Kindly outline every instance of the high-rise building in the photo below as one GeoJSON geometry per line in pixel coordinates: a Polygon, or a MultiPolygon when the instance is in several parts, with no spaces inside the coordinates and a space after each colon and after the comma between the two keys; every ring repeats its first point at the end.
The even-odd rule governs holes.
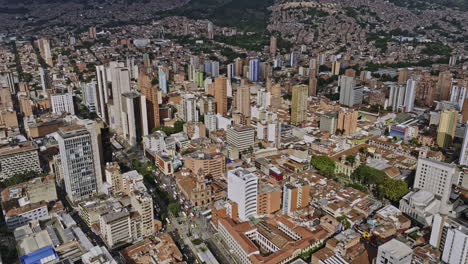
{"type": "Polygon", "coordinates": [[[158,90],[156,86],[151,84],[151,80],[148,74],[147,75],[142,69],[139,73],[138,82],[138,86],[142,94],[146,100],[146,106],[148,122],[148,131],[152,131],[156,126],[157,128],[160,124],[159,111],[158,90]]]}
{"type": "Polygon", "coordinates": [[[464,101],[462,109],[462,122],[465,123],[468,121],[468,98],[464,99],[464,101]]]}
{"type": "Polygon", "coordinates": [[[83,126],[74,125],[65,127],[59,129],[56,138],[58,142],[66,192],[71,201],[78,201],[97,194],[100,190],[102,182],[101,173],[95,163],[100,162],[99,151],[97,146],[96,139],[92,139],[93,134],[83,126]]]}
{"type": "Polygon", "coordinates": [[[122,94],[126,93],[131,92],[130,85],[130,77],[129,70],[114,64],[110,66],[110,73],[112,82],[111,89],[111,95],[108,101],[108,106],[109,124],[110,128],[115,130],[119,135],[123,135],[122,116],[122,105],[121,101],[122,97],[122,94]]]}
{"type": "Polygon", "coordinates": [[[228,80],[232,80],[234,78],[235,74],[235,64],[231,63],[227,65],[227,76],[228,80]]]}
{"type": "Polygon", "coordinates": [[[460,180],[460,174],[456,166],[457,165],[442,162],[435,160],[424,158],[419,158],[413,188],[430,192],[440,198],[443,202],[448,200],[452,189],[452,184],[458,184],[460,180]]]}
{"type": "Polygon", "coordinates": [[[97,102],[96,107],[96,113],[105,123],[109,124],[108,105],[109,93],[109,89],[110,77],[108,74],[107,68],[103,65],[97,65],[96,68],[97,83],[96,102],[97,102]]]}
{"type": "Polygon", "coordinates": [[[52,112],[60,115],[64,113],[69,113],[73,115],[75,114],[75,111],[73,101],[73,94],[71,93],[65,93],[61,94],[55,94],[51,95],[51,98],[52,112]]]}
{"type": "Polygon", "coordinates": [[[207,25],[207,38],[210,39],[214,39],[214,28],[213,23],[209,21],[207,25]]]}
{"type": "Polygon", "coordinates": [[[244,65],[243,59],[239,58],[237,58],[234,60],[235,68],[235,76],[238,77],[242,77],[243,75],[243,63],[244,65]]]}
{"type": "Polygon", "coordinates": [[[258,197],[257,214],[260,215],[273,214],[281,209],[281,204],[282,192],[280,188],[273,185],[274,184],[268,183],[263,182],[258,184],[258,197]]]}
{"type": "Polygon", "coordinates": [[[97,35],[97,31],[95,26],[90,26],[88,32],[90,40],[91,39],[96,39],[97,35]]]}
{"type": "Polygon", "coordinates": [[[460,165],[468,166],[468,123],[466,123],[462,146],[461,146],[459,162],[460,165]]]}
{"type": "Polygon", "coordinates": [[[227,78],[223,75],[217,78],[216,78],[214,83],[215,97],[217,109],[217,113],[223,115],[223,116],[227,115],[227,78]]]}
{"type": "Polygon", "coordinates": [[[168,93],[167,80],[167,76],[165,72],[161,70],[158,72],[159,82],[159,86],[160,90],[164,92],[166,94],[168,93]]]}
{"type": "Polygon", "coordinates": [[[221,179],[223,176],[226,167],[225,162],[225,157],[222,153],[200,152],[194,152],[184,157],[184,166],[190,170],[194,174],[198,173],[199,170],[202,169],[205,175],[210,175],[216,179],[221,179]]]}
{"type": "Polygon", "coordinates": [[[237,89],[236,98],[236,110],[241,113],[246,117],[250,116],[250,87],[248,86],[242,86],[244,87],[240,87],[237,89]]]}
{"type": "Polygon", "coordinates": [[[307,106],[308,90],[308,86],[304,85],[300,85],[298,86],[294,86],[292,89],[291,113],[291,123],[295,124],[299,124],[303,122],[307,119],[307,106]]]}
{"type": "Polygon", "coordinates": [[[204,121],[206,128],[209,132],[216,131],[217,129],[217,116],[213,112],[209,112],[204,115],[204,121]]]}
{"type": "Polygon", "coordinates": [[[320,116],[320,131],[323,131],[328,132],[331,134],[335,134],[337,127],[337,114],[335,113],[325,113],[320,116]]]}
{"type": "MultiPolygon", "coordinates": [[[[334,75],[339,75],[340,73],[341,62],[339,61],[334,61],[332,64],[332,68],[331,73],[334,75]]],[[[351,76],[346,75],[346,76],[351,77],[351,76]]],[[[352,78],[354,78],[353,76],[352,78]]]]}
{"type": "Polygon", "coordinates": [[[259,60],[257,59],[253,59],[249,61],[249,79],[250,81],[255,82],[259,81],[259,74],[260,70],[259,65],[259,60]]]}
{"type": "Polygon", "coordinates": [[[96,112],[96,108],[98,104],[96,94],[96,82],[94,81],[91,82],[86,84],[84,84],[83,90],[83,94],[84,102],[87,108],[90,112],[94,113],[96,112]]]}
{"type": "Polygon", "coordinates": [[[269,46],[270,53],[271,55],[275,55],[277,51],[277,38],[275,36],[271,36],[270,39],[270,48],[269,46]]]}
{"type": "Polygon", "coordinates": [[[440,250],[441,254],[441,260],[445,263],[463,264],[468,262],[468,223],[461,219],[454,219],[450,217],[436,214],[434,218],[430,240],[430,245],[440,250]]]}
{"type": "Polygon", "coordinates": [[[409,76],[409,70],[406,68],[402,68],[404,69],[400,69],[398,73],[398,84],[402,85],[406,83],[407,83],[409,76]]]}
{"type": "Polygon", "coordinates": [[[318,81],[314,74],[311,71],[309,74],[309,91],[308,96],[315,97],[317,96],[317,89],[318,81]]]}
{"type": "Polygon", "coordinates": [[[299,180],[296,182],[288,183],[283,186],[283,191],[282,208],[283,214],[287,215],[291,214],[297,210],[307,207],[309,205],[310,197],[310,185],[305,181],[299,180]]]}
{"type": "Polygon", "coordinates": [[[228,199],[237,203],[238,207],[238,216],[241,221],[247,221],[251,217],[256,215],[257,211],[258,182],[258,177],[254,174],[247,170],[243,168],[239,168],[237,169],[228,171],[228,199]]]}
{"type": "Polygon", "coordinates": [[[467,92],[467,88],[465,87],[461,87],[453,85],[451,90],[450,97],[450,102],[455,103],[457,104],[460,110],[462,110],[464,106],[465,101],[467,92]]]}
{"type": "Polygon", "coordinates": [[[452,85],[452,74],[448,71],[446,72],[440,72],[438,77],[437,86],[437,92],[439,100],[443,100],[445,101],[450,99],[450,92],[452,85]]]}
{"type": "Polygon", "coordinates": [[[121,113],[122,127],[123,131],[122,135],[127,141],[131,146],[135,146],[139,142],[141,142],[142,137],[148,135],[148,121],[147,114],[146,101],[146,97],[134,91],[122,94],[121,102],[122,106],[121,107],[122,111],[121,113]]]}
{"type": "Polygon", "coordinates": [[[358,112],[356,111],[340,111],[338,114],[337,129],[339,129],[343,135],[351,135],[355,133],[356,133],[357,127],[358,112]]]}
{"type": "Polygon", "coordinates": [[[361,104],[362,103],[363,95],[363,87],[361,86],[355,86],[355,83],[354,78],[347,76],[341,76],[339,82],[340,90],[340,94],[339,103],[343,105],[350,106],[350,107],[361,104]]]}
{"type": "Polygon", "coordinates": [[[292,67],[296,67],[299,63],[300,59],[300,55],[299,52],[295,51],[292,51],[290,55],[290,66],[292,67]]]}
{"type": "Polygon", "coordinates": [[[409,79],[407,82],[406,86],[405,97],[404,105],[405,107],[405,112],[412,112],[414,107],[416,93],[416,89],[417,81],[412,79],[409,79]]]}
{"type": "Polygon", "coordinates": [[[389,96],[387,106],[392,108],[392,111],[396,111],[394,112],[400,111],[403,106],[405,102],[405,99],[406,87],[402,85],[391,85],[390,88],[389,92],[389,96]]]}
{"type": "Polygon", "coordinates": [[[103,240],[110,249],[116,246],[131,242],[132,238],[131,225],[130,214],[126,208],[124,208],[119,211],[111,211],[105,214],[99,216],[99,226],[103,240]]]}
{"type": "Polygon", "coordinates": [[[458,111],[454,110],[445,110],[440,113],[440,119],[438,128],[437,133],[437,142],[438,146],[442,148],[446,148],[451,144],[453,139],[455,135],[456,126],[458,118],[458,111]]]}
{"type": "Polygon", "coordinates": [[[255,132],[254,128],[250,127],[246,127],[236,126],[227,129],[227,140],[228,144],[236,148],[241,152],[246,150],[253,146],[255,141],[255,132]]]}
{"type": "Polygon", "coordinates": [[[181,102],[181,118],[186,122],[198,122],[199,114],[198,115],[198,110],[196,108],[196,99],[194,95],[192,94],[185,94],[181,102]]]}
{"type": "Polygon", "coordinates": [[[378,247],[378,252],[377,257],[375,263],[390,264],[407,264],[412,262],[412,258],[413,250],[406,244],[395,239],[393,239],[378,247]]]}

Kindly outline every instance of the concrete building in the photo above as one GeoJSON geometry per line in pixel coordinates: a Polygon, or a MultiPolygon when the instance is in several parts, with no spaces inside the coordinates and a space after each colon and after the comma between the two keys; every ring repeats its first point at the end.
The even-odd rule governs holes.
{"type": "Polygon", "coordinates": [[[159,70],[158,74],[159,82],[159,87],[162,92],[166,94],[168,93],[167,79],[167,75],[164,71],[160,70],[159,70]]]}
{"type": "Polygon", "coordinates": [[[255,132],[254,128],[250,127],[246,127],[236,126],[227,129],[227,143],[232,146],[237,148],[240,152],[247,150],[254,145],[255,141],[255,132]]]}
{"type": "Polygon", "coordinates": [[[259,64],[260,64],[258,59],[253,59],[249,61],[249,79],[251,82],[255,82],[259,81],[259,72],[260,74],[259,64]]]}
{"type": "Polygon", "coordinates": [[[185,94],[182,99],[181,106],[181,113],[180,111],[181,116],[180,117],[186,122],[198,122],[199,116],[198,109],[197,111],[196,104],[196,99],[194,95],[192,94],[185,94]]]}
{"type": "Polygon", "coordinates": [[[409,79],[407,82],[406,87],[404,104],[405,110],[405,112],[412,112],[414,107],[416,93],[417,81],[412,79],[409,79]]]}
{"type": "Polygon", "coordinates": [[[340,91],[340,95],[339,102],[341,105],[345,105],[351,107],[357,105],[362,104],[363,96],[363,87],[361,86],[355,86],[355,81],[353,77],[345,76],[341,76],[339,81],[340,91]]]}
{"type": "Polygon", "coordinates": [[[236,98],[236,109],[238,112],[243,114],[244,116],[249,117],[250,115],[250,87],[248,86],[244,86],[237,89],[236,98]]]}
{"type": "Polygon", "coordinates": [[[413,188],[419,190],[424,190],[429,192],[440,198],[444,202],[448,200],[452,189],[452,184],[458,184],[460,180],[460,174],[456,166],[456,165],[425,158],[419,158],[413,188]]]}
{"type": "Polygon", "coordinates": [[[458,120],[458,111],[454,110],[445,110],[441,112],[439,124],[437,132],[437,142],[438,146],[442,148],[446,148],[451,144],[453,139],[455,136],[456,125],[458,120]]]}
{"type": "Polygon", "coordinates": [[[464,134],[463,141],[460,152],[459,164],[461,165],[468,166],[468,124],[465,125],[465,130],[464,134]]]}
{"type": "Polygon", "coordinates": [[[283,186],[283,191],[282,208],[283,214],[287,215],[291,214],[297,210],[307,207],[309,205],[310,197],[310,185],[306,181],[298,180],[292,183],[288,183],[283,186]]]}
{"type": "Polygon", "coordinates": [[[291,113],[291,123],[295,124],[299,124],[307,120],[307,105],[308,91],[308,87],[305,85],[302,85],[298,86],[294,86],[292,89],[291,113]]]}
{"type": "Polygon", "coordinates": [[[44,60],[49,66],[53,66],[53,60],[51,51],[50,47],[50,43],[48,39],[43,39],[43,38],[37,40],[37,45],[41,56],[44,60]]]}
{"type": "Polygon", "coordinates": [[[455,264],[460,264],[467,263],[468,259],[468,223],[461,219],[454,219],[446,216],[436,215],[434,218],[430,240],[430,245],[440,250],[442,254],[441,259],[444,263],[455,264]]]}
{"type": "Polygon", "coordinates": [[[420,190],[415,192],[411,192],[405,195],[400,201],[399,205],[399,209],[411,218],[421,224],[425,226],[430,226],[432,223],[434,215],[440,211],[441,203],[440,199],[436,198],[434,194],[428,191],[420,190]]]}
{"type": "Polygon", "coordinates": [[[83,126],[73,125],[74,126],[61,127],[58,131],[56,138],[58,142],[65,186],[67,194],[71,201],[78,201],[97,194],[100,190],[102,183],[100,168],[100,160],[98,146],[94,144],[96,139],[91,138],[93,134],[83,126]]]}
{"type": "Polygon", "coordinates": [[[184,157],[184,166],[190,170],[195,175],[201,168],[205,175],[211,175],[215,179],[219,179],[224,178],[223,175],[226,168],[225,161],[225,157],[222,153],[218,153],[204,152],[199,151],[189,154],[184,157]]]}
{"type": "Polygon", "coordinates": [[[405,244],[395,239],[393,239],[378,247],[378,253],[377,257],[375,261],[376,264],[406,264],[411,263],[412,257],[413,252],[411,248],[405,244]]]}
{"type": "Polygon", "coordinates": [[[217,130],[217,115],[211,112],[210,113],[206,113],[204,116],[204,121],[206,128],[209,132],[212,132],[217,130]]]}
{"type": "Polygon", "coordinates": [[[215,79],[214,85],[215,93],[214,98],[215,96],[216,105],[217,109],[217,113],[222,115],[225,116],[227,115],[227,79],[224,75],[215,79]]]}
{"type": "Polygon", "coordinates": [[[335,134],[337,127],[337,119],[338,115],[335,113],[325,113],[320,116],[320,131],[324,132],[328,132],[333,135],[334,134],[335,134]]]}
{"type": "Polygon", "coordinates": [[[57,114],[60,115],[64,113],[69,113],[73,115],[75,114],[75,111],[73,101],[73,94],[69,93],[65,93],[63,94],[57,94],[51,95],[51,100],[52,112],[57,114]]]}
{"type": "Polygon", "coordinates": [[[146,100],[146,106],[148,122],[148,131],[152,131],[156,127],[160,125],[159,107],[158,90],[156,86],[152,85],[151,81],[150,76],[141,70],[138,77],[138,86],[142,94],[146,100]]]}
{"type": "Polygon", "coordinates": [[[273,214],[281,209],[281,204],[282,192],[280,188],[269,183],[261,182],[258,186],[258,197],[257,214],[260,215],[273,214]]]}
{"type": "Polygon", "coordinates": [[[130,218],[130,214],[125,208],[120,211],[111,211],[107,213],[100,216],[99,226],[100,226],[101,235],[104,241],[109,248],[112,248],[116,246],[131,242],[132,238],[130,218]]]}
{"type": "Polygon", "coordinates": [[[88,110],[93,113],[96,113],[97,105],[98,105],[97,101],[96,92],[96,85],[95,81],[83,85],[83,92],[84,102],[88,110]]]}
{"type": "Polygon", "coordinates": [[[340,130],[341,134],[346,135],[351,135],[355,133],[356,133],[357,127],[358,112],[356,111],[341,111],[338,113],[338,117],[336,129],[340,130]]]}
{"type": "Polygon", "coordinates": [[[16,144],[7,145],[0,148],[0,180],[6,179],[16,174],[28,172],[28,171],[41,172],[42,170],[40,164],[37,146],[32,142],[27,141],[16,144]]]}
{"type": "Polygon", "coordinates": [[[141,142],[142,137],[148,135],[148,122],[146,104],[146,98],[142,95],[136,92],[123,93],[121,99],[121,119],[122,135],[127,141],[131,146],[135,146],[139,142],[141,142]]]}
{"type": "Polygon", "coordinates": [[[228,171],[228,199],[237,203],[238,207],[238,215],[240,220],[244,221],[248,220],[248,218],[257,214],[258,181],[258,177],[254,174],[247,170],[242,168],[237,169],[228,171]]]}

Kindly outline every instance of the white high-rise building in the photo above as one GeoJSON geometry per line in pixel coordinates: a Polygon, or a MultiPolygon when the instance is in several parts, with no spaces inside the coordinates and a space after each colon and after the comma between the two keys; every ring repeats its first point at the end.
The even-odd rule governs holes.
{"type": "Polygon", "coordinates": [[[51,98],[52,112],[58,114],[69,113],[73,115],[75,114],[75,111],[73,103],[73,94],[69,93],[65,93],[63,94],[57,94],[51,95],[51,98]]]}
{"type": "Polygon", "coordinates": [[[86,106],[90,112],[96,112],[96,108],[98,104],[96,94],[96,84],[94,81],[84,85],[83,93],[84,101],[84,102],[86,106]]]}
{"type": "Polygon", "coordinates": [[[463,109],[463,107],[464,101],[466,97],[466,87],[452,86],[451,91],[450,98],[450,102],[458,104],[459,110],[463,109]]]}
{"type": "Polygon", "coordinates": [[[181,104],[182,109],[181,114],[181,118],[186,122],[198,122],[198,111],[196,107],[196,99],[194,95],[192,94],[187,94],[183,96],[183,98],[181,104]]]}
{"type": "Polygon", "coordinates": [[[340,90],[340,94],[339,103],[343,105],[350,106],[350,107],[361,104],[362,103],[363,95],[363,87],[361,86],[355,86],[355,81],[353,77],[345,76],[341,76],[339,82],[340,90]]]}
{"type": "Polygon", "coordinates": [[[465,126],[465,130],[464,134],[463,141],[460,154],[459,163],[461,165],[468,166],[468,122],[465,126]]]}
{"type": "Polygon", "coordinates": [[[209,112],[204,115],[204,122],[206,127],[209,132],[216,131],[217,129],[217,116],[213,112],[209,112]]]}
{"type": "Polygon", "coordinates": [[[440,198],[443,204],[448,201],[452,188],[452,184],[458,184],[460,180],[460,174],[455,164],[450,164],[426,158],[419,158],[413,188],[430,192],[440,198]]]}
{"type": "Polygon", "coordinates": [[[249,217],[255,216],[257,212],[258,181],[258,177],[254,174],[247,170],[243,168],[239,168],[237,169],[228,171],[228,199],[229,199],[237,203],[238,207],[238,216],[241,221],[247,221],[249,217]]]}
{"type": "Polygon", "coordinates": [[[401,85],[391,85],[390,88],[388,102],[386,106],[387,107],[392,107],[392,111],[396,111],[395,112],[399,111],[404,104],[405,100],[405,97],[406,87],[401,85]]]}
{"type": "Polygon", "coordinates": [[[146,103],[146,97],[134,91],[132,92],[128,92],[121,95],[121,110],[122,108],[121,117],[122,135],[128,142],[131,146],[135,146],[139,142],[141,141],[142,137],[148,135],[148,121],[146,103]]]}
{"type": "Polygon", "coordinates": [[[378,247],[378,254],[375,263],[378,264],[407,264],[411,263],[413,251],[408,245],[395,239],[393,239],[378,247]]]}
{"type": "Polygon", "coordinates": [[[416,89],[417,81],[412,79],[408,79],[406,87],[405,96],[404,107],[405,105],[405,112],[412,112],[414,107],[416,93],[416,89]]]}
{"type": "Polygon", "coordinates": [[[451,264],[463,264],[468,263],[468,223],[460,219],[453,219],[447,216],[435,215],[432,227],[430,241],[430,245],[441,250],[441,258],[443,262],[451,264]]]}
{"type": "Polygon", "coordinates": [[[128,68],[116,67],[111,69],[112,85],[112,92],[111,96],[112,102],[109,109],[110,127],[115,130],[118,134],[123,135],[122,116],[122,105],[121,101],[122,99],[122,95],[131,91],[130,86],[130,77],[128,68]]]}
{"type": "Polygon", "coordinates": [[[102,183],[101,172],[98,171],[101,165],[97,166],[100,161],[98,148],[91,136],[95,134],[89,132],[84,126],[75,125],[60,128],[55,136],[58,142],[66,192],[71,201],[79,201],[99,193],[102,183]]]}
{"type": "Polygon", "coordinates": [[[96,107],[96,112],[99,117],[106,123],[110,122],[109,121],[107,103],[108,105],[109,94],[108,89],[110,82],[110,77],[107,73],[106,67],[104,65],[96,66],[97,85],[96,102],[97,102],[96,107]]]}

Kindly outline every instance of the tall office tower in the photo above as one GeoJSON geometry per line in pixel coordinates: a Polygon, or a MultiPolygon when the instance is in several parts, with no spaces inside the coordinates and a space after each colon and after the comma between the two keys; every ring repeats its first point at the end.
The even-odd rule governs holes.
{"type": "Polygon", "coordinates": [[[407,83],[409,76],[409,70],[406,68],[402,68],[404,69],[400,69],[398,73],[398,84],[402,85],[403,84],[407,83]]]}
{"type": "Polygon", "coordinates": [[[354,78],[347,76],[340,76],[339,84],[340,88],[340,95],[339,102],[340,104],[352,107],[352,106],[361,104],[362,103],[362,99],[363,87],[361,86],[355,86],[355,82],[354,78]]]}
{"type": "Polygon", "coordinates": [[[60,115],[64,113],[69,113],[73,115],[75,114],[75,111],[73,101],[73,94],[71,93],[65,93],[61,94],[55,94],[51,95],[51,100],[52,112],[60,115]]]}
{"type": "Polygon", "coordinates": [[[251,217],[255,216],[257,212],[258,181],[258,177],[254,174],[247,170],[243,168],[239,168],[237,169],[228,171],[228,199],[237,203],[238,209],[238,216],[241,221],[247,221],[251,217]]]}
{"type": "Polygon", "coordinates": [[[211,74],[213,78],[215,78],[219,77],[219,62],[217,61],[210,61],[211,65],[211,74]]]}
{"type": "Polygon", "coordinates": [[[181,112],[182,116],[181,118],[186,122],[198,122],[198,111],[196,108],[196,99],[194,95],[192,94],[186,94],[183,96],[182,103],[181,101],[182,107],[181,112]]]}
{"type": "Polygon", "coordinates": [[[438,99],[441,100],[449,100],[450,96],[450,92],[452,84],[452,74],[448,71],[446,72],[440,72],[438,78],[437,85],[437,89],[438,99]]]}
{"type": "Polygon", "coordinates": [[[233,63],[231,63],[227,65],[227,76],[228,80],[232,80],[234,78],[235,74],[235,64],[233,63]]]}
{"type": "Polygon", "coordinates": [[[38,39],[37,41],[37,45],[39,49],[40,55],[49,66],[53,66],[53,64],[52,53],[51,53],[49,40],[45,39],[38,39]]]}
{"type": "Polygon", "coordinates": [[[244,87],[240,87],[237,89],[236,98],[236,110],[241,113],[246,117],[250,116],[250,87],[248,86],[242,86],[244,87]]]}
{"type": "Polygon", "coordinates": [[[468,166],[468,123],[465,123],[465,129],[462,146],[461,146],[459,162],[460,165],[468,166]]]}
{"type": "Polygon", "coordinates": [[[146,102],[146,98],[140,94],[134,91],[131,92],[123,93],[121,98],[122,120],[123,136],[131,146],[136,146],[138,142],[141,142],[142,137],[148,135],[148,123],[146,102]]]}
{"type": "Polygon", "coordinates": [[[437,143],[439,147],[446,148],[451,144],[454,137],[458,118],[458,111],[454,110],[445,110],[441,112],[439,124],[437,132],[437,143]]]}
{"type": "Polygon", "coordinates": [[[97,146],[93,144],[96,139],[92,140],[92,134],[83,126],[78,126],[77,125],[59,128],[56,138],[59,146],[62,169],[67,195],[72,202],[79,201],[99,193],[102,184],[101,171],[97,172],[96,162],[100,162],[97,146]]]}
{"type": "Polygon", "coordinates": [[[166,94],[168,93],[167,78],[166,72],[159,70],[158,74],[159,80],[159,87],[161,91],[162,91],[166,94]]]}
{"type": "Polygon", "coordinates": [[[239,58],[237,58],[234,60],[235,68],[235,76],[238,77],[242,77],[243,75],[243,68],[244,64],[243,59],[239,58]]]}
{"type": "Polygon", "coordinates": [[[119,135],[123,134],[122,119],[122,112],[121,95],[125,93],[130,92],[130,77],[129,73],[128,68],[118,67],[119,66],[110,68],[112,83],[111,96],[109,102],[109,123],[110,128],[115,130],[119,135]]]}
{"type": "Polygon", "coordinates": [[[316,77],[310,71],[309,76],[309,85],[308,96],[316,97],[317,95],[317,87],[318,81],[316,77]]]}
{"type": "Polygon", "coordinates": [[[450,97],[450,102],[456,103],[458,106],[460,111],[461,110],[463,109],[467,93],[467,89],[466,87],[452,86],[450,97]]]}
{"type": "Polygon", "coordinates": [[[412,112],[414,107],[416,93],[416,89],[417,81],[412,79],[407,80],[405,95],[405,100],[404,104],[405,108],[405,112],[412,112]]]}
{"type": "Polygon", "coordinates": [[[97,85],[96,100],[97,101],[96,108],[96,113],[105,123],[109,124],[108,107],[108,103],[109,95],[108,88],[110,80],[110,76],[107,75],[107,71],[105,65],[96,66],[97,85]]]}
{"type": "Polygon", "coordinates": [[[91,39],[96,39],[97,35],[97,31],[95,26],[90,26],[88,32],[90,40],[91,39]]]}
{"type": "Polygon", "coordinates": [[[300,61],[300,53],[296,51],[292,51],[290,55],[290,65],[291,67],[295,67],[299,65],[300,61]]]}
{"type": "Polygon", "coordinates": [[[249,61],[249,80],[253,82],[257,82],[259,79],[259,60],[257,59],[253,59],[249,61]]]}
{"type": "Polygon", "coordinates": [[[441,254],[441,260],[445,263],[463,264],[468,262],[468,223],[462,219],[456,219],[446,216],[437,215],[435,215],[432,227],[430,241],[430,245],[440,250],[441,254]]]}
{"type": "Polygon", "coordinates": [[[338,114],[337,128],[341,131],[343,135],[350,135],[356,133],[357,127],[358,112],[356,111],[340,111],[338,114]]]}
{"type": "Polygon", "coordinates": [[[275,55],[277,51],[277,38],[275,36],[271,36],[270,39],[270,45],[269,50],[271,55],[275,55]]]}
{"type": "Polygon", "coordinates": [[[375,263],[396,264],[407,264],[412,262],[413,250],[406,244],[395,239],[393,239],[378,247],[378,254],[375,263]]]}
{"type": "Polygon", "coordinates": [[[299,124],[305,121],[307,117],[307,106],[308,90],[308,86],[306,85],[300,85],[298,86],[294,86],[292,89],[291,113],[291,123],[295,124],[299,124]]]}
{"type": "Polygon", "coordinates": [[[405,102],[405,99],[406,87],[402,85],[391,85],[390,87],[389,96],[388,100],[387,107],[392,107],[392,111],[396,112],[401,110],[401,109],[405,102]]]}
{"type": "Polygon", "coordinates": [[[227,136],[226,134],[227,142],[228,144],[236,148],[241,152],[247,150],[254,145],[255,141],[255,129],[251,127],[234,126],[227,129],[227,136]]]}
{"type": "Polygon", "coordinates": [[[282,204],[283,202],[282,210],[284,215],[289,215],[298,210],[306,207],[309,205],[310,197],[310,186],[307,182],[302,180],[296,181],[298,182],[288,183],[283,186],[283,195],[282,204]]]}
{"type": "Polygon", "coordinates": [[[47,79],[46,73],[44,69],[45,68],[39,67],[39,72],[41,83],[41,85],[43,93],[46,93],[47,87],[47,82],[48,84],[47,79]]]}
{"type": "Polygon", "coordinates": [[[311,58],[309,62],[309,75],[312,76],[316,77],[318,73],[318,66],[317,59],[315,58],[311,58]]]}
{"type": "Polygon", "coordinates": [[[460,174],[458,170],[456,165],[442,162],[435,160],[424,158],[419,158],[413,187],[414,189],[423,190],[427,191],[435,195],[441,199],[443,205],[449,199],[452,188],[452,184],[458,184],[460,180],[460,174]]]}
{"type": "Polygon", "coordinates": [[[214,39],[214,28],[213,23],[209,21],[207,25],[207,38],[210,39],[214,39]]]}
{"type": "Polygon", "coordinates": [[[223,116],[227,115],[227,78],[223,75],[215,79],[214,85],[215,93],[215,98],[217,109],[217,113],[223,115],[223,116]]]}
{"type": "Polygon", "coordinates": [[[158,90],[156,86],[152,85],[150,76],[142,69],[139,73],[138,82],[138,86],[141,92],[144,96],[146,100],[146,106],[148,122],[148,131],[152,131],[156,127],[160,126],[159,105],[158,96],[158,90]]]}
{"type": "MultiPolygon", "coordinates": [[[[331,73],[334,75],[339,75],[340,73],[341,62],[339,61],[334,61],[332,64],[332,68],[331,73]]],[[[348,77],[350,77],[349,75],[348,77]]]]}
{"type": "Polygon", "coordinates": [[[98,104],[96,94],[96,82],[93,80],[92,82],[84,84],[83,89],[83,94],[84,102],[87,108],[90,112],[94,113],[96,112],[96,108],[98,104]]]}

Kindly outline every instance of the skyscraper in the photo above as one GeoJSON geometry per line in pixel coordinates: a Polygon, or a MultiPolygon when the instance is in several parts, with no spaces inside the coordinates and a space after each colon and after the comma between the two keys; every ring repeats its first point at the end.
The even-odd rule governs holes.
{"type": "Polygon", "coordinates": [[[258,177],[254,174],[243,168],[239,168],[237,169],[228,171],[228,199],[237,203],[238,207],[238,216],[241,221],[247,221],[251,217],[256,215],[257,211],[258,182],[258,177]]]}
{"type": "Polygon", "coordinates": [[[160,69],[158,73],[159,79],[159,87],[161,91],[162,91],[166,94],[168,93],[167,80],[167,76],[165,72],[161,70],[160,69]]]}
{"type": "Polygon", "coordinates": [[[97,168],[96,163],[100,162],[98,147],[94,144],[96,140],[92,138],[93,133],[91,133],[83,126],[74,125],[74,126],[63,127],[59,129],[56,138],[58,142],[66,192],[71,201],[79,201],[99,193],[102,184],[101,173],[97,168]]]}
{"type": "Polygon", "coordinates": [[[37,41],[37,45],[41,56],[44,60],[49,66],[53,66],[52,54],[50,48],[50,44],[48,39],[40,39],[38,40],[37,41]]]}
{"type": "Polygon", "coordinates": [[[271,36],[270,39],[270,53],[271,55],[275,55],[277,51],[277,38],[275,36],[271,36]]]}
{"type": "Polygon", "coordinates": [[[450,96],[450,89],[452,85],[452,74],[448,71],[446,72],[440,72],[438,78],[437,87],[437,91],[439,96],[439,100],[449,100],[450,96]]]}
{"type": "Polygon", "coordinates": [[[250,116],[250,87],[248,86],[244,86],[237,89],[236,98],[236,110],[241,113],[245,116],[250,116]]]}
{"type": "Polygon", "coordinates": [[[405,99],[406,87],[402,85],[391,85],[390,87],[388,100],[387,107],[391,107],[394,112],[400,111],[405,102],[405,99]]]}
{"type": "Polygon", "coordinates": [[[350,135],[356,133],[357,126],[358,112],[356,111],[340,111],[338,114],[337,128],[341,131],[343,135],[350,135]]]}
{"type": "Polygon", "coordinates": [[[249,80],[253,82],[257,82],[259,79],[259,60],[257,59],[253,59],[249,61],[249,80]]]}
{"type": "Polygon", "coordinates": [[[468,230],[467,223],[460,219],[455,219],[448,216],[435,215],[432,227],[430,241],[430,245],[440,250],[441,254],[441,258],[444,263],[468,263],[468,230]]]}
{"type": "Polygon", "coordinates": [[[468,123],[466,123],[462,146],[461,146],[459,162],[460,165],[468,166],[468,123]]]}
{"type": "Polygon", "coordinates": [[[215,98],[217,109],[217,113],[218,113],[224,116],[227,115],[227,78],[223,75],[215,79],[214,85],[215,93],[215,98]]]}
{"type": "Polygon", "coordinates": [[[438,146],[442,148],[446,148],[451,144],[453,139],[455,135],[456,126],[458,118],[458,111],[454,110],[445,110],[440,113],[440,119],[438,128],[437,133],[437,142],[438,146]]]}
{"type": "Polygon", "coordinates": [[[196,99],[194,95],[192,94],[186,94],[183,96],[182,103],[181,116],[184,121],[187,122],[198,122],[198,111],[196,108],[196,99]]]}
{"type": "MultiPolygon", "coordinates": [[[[340,73],[341,62],[339,61],[334,61],[332,64],[332,69],[331,71],[333,75],[339,75],[340,73]]],[[[350,77],[349,75],[348,77],[350,77]]]]}
{"type": "Polygon", "coordinates": [[[355,82],[354,78],[347,76],[340,76],[339,84],[340,88],[340,94],[339,103],[343,105],[350,106],[350,107],[361,104],[362,103],[363,91],[363,87],[361,86],[355,86],[355,82]]]}
{"type": "Polygon", "coordinates": [[[123,135],[122,118],[122,112],[121,95],[131,91],[130,86],[130,80],[129,69],[122,67],[110,67],[112,82],[111,97],[110,97],[108,109],[110,119],[109,122],[110,127],[115,130],[118,134],[123,135]]]}
{"type": "Polygon", "coordinates": [[[239,58],[237,58],[234,60],[235,68],[235,76],[238,77],[242,77],[243,75],[243,68],[244,64],[243,59],[239,58]]]}
{"type": "Polygon", "coordinates": [[[106,67],[103,65],[100,65],[96,66],[96,74],[98,83],[97,84],[96,101],[97,103],[96,108],[96,112],[97,114],[104,122],[108,124],[109,122],[108,110],[108,106],[107,105],[109,96],[108,93],[108,88],[110,80],[110,75],[108,78],[106,67]]]}
{"type": "Polygon", "coordinates": [[[416,81],[412,79],[408,79],[406,86],[405,98],[405,102],[404,104],[405,108],[405,112],[411,112],[413,111],[416,93],[416,89],[417,81],[416,81]]]}
{"type": "Polygon", "coordinates": [[[308,90],[308,86],[304,85],[300,85],[298,86],[294,86],[292,89],[291,115],[291,123],[298,124],[299,124],[305,121],[307,117],[307,106],[308,90]]]}
{"type": "Polygon", "coordinates": [[[251,127],[235,126],[227,129],[226,138],[229,145],[234,147],[238,149],[240,153],[254,146],[255,141],[255,129],[251,127]]]}
{"type": "Polygon", "coordinates": [[[138,86],[141,92],[145,96],[146,102],[146,106],[148,122],[148,131],[152,131],[156,126],[157,128],[160,124],[159,111],[158,90],[156,86],[152,85],[150,77],[143,69],[139,71],[138,86]]]}
{"type": "Polygon", "coordinates": [[[146,100],[145,96],[138,93],[134,91],[128,92],[121,95],[122,113],[121,117],[122,119],[123,136],[131,146],[135,146],[139,142],[141,141],[142,137],[148,135],[148,120],[147,115],[146,100]]]}

